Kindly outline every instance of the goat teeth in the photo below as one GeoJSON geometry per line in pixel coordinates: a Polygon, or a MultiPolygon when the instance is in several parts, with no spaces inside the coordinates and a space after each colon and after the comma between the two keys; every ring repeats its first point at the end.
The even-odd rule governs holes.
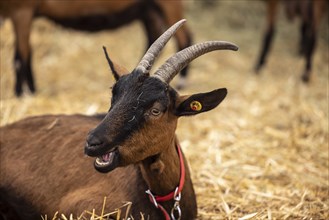
{"type": "Polygon", "coordinates": [[[113,152],[109,152],[111,153],[108,153],[96,158],[96,163],[101,166],[106,166],[112,163],[114,157],[114,153],[113,152]]]}
{"type": "Polygon", "coordinates": [[[96,158],[96,163],[101,166],[105,166],[109,164],[109,162],[103,161],[102,158],[98,158],[100,157],[96,158]]]}

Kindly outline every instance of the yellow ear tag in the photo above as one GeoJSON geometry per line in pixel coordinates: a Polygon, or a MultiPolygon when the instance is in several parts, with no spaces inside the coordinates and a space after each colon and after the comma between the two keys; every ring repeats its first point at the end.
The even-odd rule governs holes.
{"type": "Polygon", "coordinates": [[[192,101],[190,104],[190,108],[194,111],[200,111],[202,108],[202,104],[200,102],[196,101],[192,101]]]}

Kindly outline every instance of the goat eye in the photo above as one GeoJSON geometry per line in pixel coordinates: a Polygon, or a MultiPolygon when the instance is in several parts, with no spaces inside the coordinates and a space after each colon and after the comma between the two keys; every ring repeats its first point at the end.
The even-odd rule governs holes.
{"type": "Polygon", "coordinates": [[[161,111],[160,110],[156,108],[152,108],[151,111],[152,115],[156,116],[160,115],[161,111]]]}

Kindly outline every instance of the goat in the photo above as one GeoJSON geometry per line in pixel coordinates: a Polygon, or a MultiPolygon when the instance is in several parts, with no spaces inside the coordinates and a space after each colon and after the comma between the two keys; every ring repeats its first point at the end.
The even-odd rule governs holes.
{"type": "Polygon", "coordinates": [[[150,71],[155,60],[165,45],[174,33],[186,20],[181,20],[172,26],[153,43],[134,70],[130,72],[112,62],[104,48],[113,76],[116,81],[112,88],[111,106],[107,114],[100,119],[100,116],[66,115],[45,115],[28,118],[0,128],[1,158],[1,168],[0,201],[13,207],[22,219],[36,219],[42,214],[52,214],[57,210],[65,214],[72,213],[76,215],[87,209],[101,209],[103,196],[109,197],[106,208],[111,210],[121,206],[123,201],[132,201],[131,215],[135,218],[139,218],[142,212],[146,218],[155,219],[179,219],[186,220],[195,219],[197,214],[197,203],[187,162],[180,148],[178,139],[175,134],[178,118],[182,116],[190,116],[211,110],[219,105],[226,96],[227,88],[217,89],[211,92],[180,96],[170,83],[180,70],[197,57],[215,50],[239,50],[236,45],[223,41],[210,41],[193,45],[173,55],[151,75],[150,71]],[[83,157],[82,145],[84,145],[84,151],[88,158],[83,157]],[[91,165],[92,159],[97,173],[91,165]]]}
{"type": "MultiPolygon", "coordinates": [[[[292,20],[294,17],[299,15],[301,19],[300,43],[299,44],[300,48],[300,52],[305,58],[306,62],[305,69],[302,75],[302,82],[309,82],[312,68],[312,59],[316,44],[317,33],[320,23],[320,21],[325,11],[328,7],[328,3],[329,1],[325,0],[292,0],[290,1],[285,1],[286,10],[286,14],[289,20],[292,20]]],[[[271,46],[275,29],[275,21],[279,0],[267,0],[267,25],[263,40],[261,51],[255,69],[257,74],[266,62],[266,59],[271,46]]]]}
{"type": "MultiPolygon", "coordinates": [[[[23,84],[26,84],[31,92],[35,94],[36,88],[31,64],[32,60],[32,54],[29,43],[29,38],[33,19],[42,16],[47,18],[65,27],[81,30],[94,32],[106,29],[112,29],[117,28],[135,20],[139,20],[143,23],[147,37],[149,47],[161,34],[165,28],[175,23],[175,21],[182,19],[183,9],[182,1],[172,1],[148,0],[138,1],[134,0],[124,1],[57,1],[50,0],[34,1],[20,1],[11,0],[7,1],[0,1],[0,15],[11,18],[15,33],[16,38],[14,64],[16,76],[15,89],[16,96],[21,96],[23,92],[23,84]]],[[[178,50],[183,49],[191,45],[191,36],[187,27],[183,27],[176,35],[178,50]]],[[[187,72],[187,67],[181,71],[181,81],[178,87],[183,88],[187,72]]]]}

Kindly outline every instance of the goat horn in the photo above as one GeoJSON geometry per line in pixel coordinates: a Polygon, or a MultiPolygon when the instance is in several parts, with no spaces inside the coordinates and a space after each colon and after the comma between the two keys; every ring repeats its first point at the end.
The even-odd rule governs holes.
{"type": "Polygon", "coordinates": [[[178,52],[172,56],[155,72],[154,76],[165,82],[169,84],[172,79],[176,76],[179,71],[183,69],[186,65],[196,58],[206,53],[216,50],[232,50],[237,51],[239,47],[229,42],[221,41],[209,41],[193,45],[183,50],[178,52]]]}
{"type": "Polygon", "coordinates": [[[136,70],[140,71],[145,74],[148,74],[155,60],[163,48],[169,40],[175,33],[178,28],[186,21],[186,19],[182,19],[173,25],[166,31],[152,44],[143,57],[138,65],[135,69],[136,70]]]}

